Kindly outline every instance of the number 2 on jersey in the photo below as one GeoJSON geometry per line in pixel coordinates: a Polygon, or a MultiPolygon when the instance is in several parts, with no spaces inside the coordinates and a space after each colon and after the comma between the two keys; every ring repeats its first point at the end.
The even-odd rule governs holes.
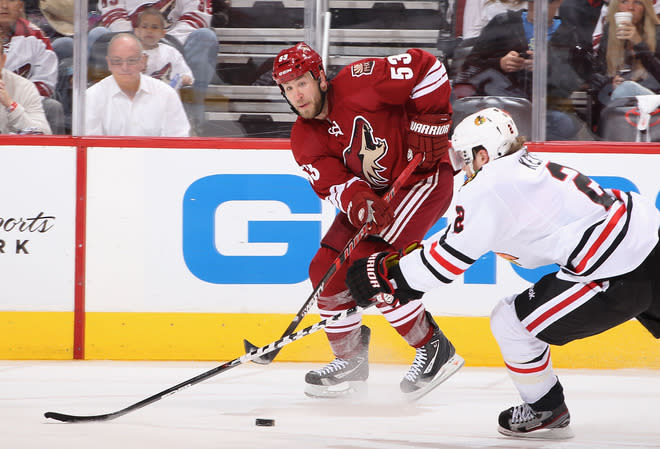
{"type": "Polygon", "coordinates": [[[572,180],[577,189],[589,197],[591,201],[602,206],[607,211],[615,201],[610,195],[603,191],[600,186],[588,177],[573,169],[550,161],[546,166],[552,176],[561,181],[566,181],[569,176],[572,176],[572,180]]]}

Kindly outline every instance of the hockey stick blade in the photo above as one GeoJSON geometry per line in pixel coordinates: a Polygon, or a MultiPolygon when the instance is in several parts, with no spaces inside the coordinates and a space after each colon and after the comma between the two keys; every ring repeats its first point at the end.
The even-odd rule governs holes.
{"type": "MultiPolygon", "coordinates": [[[[274,351],[259,357],[258,357],[253,360],[252,361],[258,364],[267,365],[271,363],[274,359],[279,351],[274,351]]],[[[248,353],[258,348],[258,347],[253,344],[246,339],[244,339],[244,346],[246,353],[248,353]]]]}
{"type": "Polygon", "coordinates": [[[106,421],[114,419],[158,401],[165,397],[215,376],[225,371],[274,351],[306,336],[326,327],[331,323],[344,319],[365,309],[354,307],[314,324],[297,332],[285,336],[265,346],[253,350],[241,356],[162,391],[122,409],[114,412],[96,415],[75,415],[56,412],[44,412],[45,417],[59,421],[72,423],[81,422],[91,422],[106,421]]]}
{"type": "MultiPolygon", "coordinates": [[[[354,237],[349,241],[330,267],[316,287],[297,313],[293,320],[282,334],[283,337],[293,332],[304,317],[314,305],[320,296],[326,284],[328,283],[350,255],[352,251],[368,233],[369,225],[365,224],[360,229],[354,237]]],[[[392,184],[390,188],[385,194],[383,198],[389,203],[421,162],[422,160],[422,155],[418,153],[413,158],[392,184]]],[[[280,351],[280,348],[274,351],[254,359],[253,362],[264,365],[270,364],[276,358],[280,351]]],[[[244,338],[244,347],[246,352],[249,352],[257,348],[257,347],[244,338]]]]}

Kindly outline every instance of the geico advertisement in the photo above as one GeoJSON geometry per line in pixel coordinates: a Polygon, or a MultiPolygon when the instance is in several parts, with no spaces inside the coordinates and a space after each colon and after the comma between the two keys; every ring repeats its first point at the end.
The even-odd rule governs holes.
{"type": "MultiPolygon", "coordinates": [[[[322,236],[331,223],[336,210],[316,196],[288,150],[133,149],[91,148],[88,152],[86,307],[88,311],[126,311],[294,313],[313,291],[306,271],[322,236]]],[[[489,253],[485,255],[466,272],[461,280],[427,295],[428,307],[436,314],[486,315],[500,297],[522,290],[545,273],[556,269],[550,266],[527,271],[489,253]]],[[[604,186],[640,191],[656,202],[660,185],[653,171],[660,156],[630,155],[547,153],[542,155],[586,173],[604,186]]],[[[428,234],[441,230],[447,221],[443,217],[428,234]]],[[[456,188],[460,187],[462,176],[457,175],[456,188]]]]}
{"type": "Polygon", "coordinates": [[[75,218],[76,152],[74,148],[49,147],[20,147],[0,146],[0,164],[2,171],[0,178],[0,249],[0,282],[2,290],[0,297],[0,311],[72,311],[73,306],[75,249],[75,218]]]}

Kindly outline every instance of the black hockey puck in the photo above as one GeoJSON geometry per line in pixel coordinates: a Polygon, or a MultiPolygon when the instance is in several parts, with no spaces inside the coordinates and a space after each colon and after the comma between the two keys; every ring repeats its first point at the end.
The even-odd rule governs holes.
{"type": "Polygon", "coordinates": [[[274,426],[275,424],[275,420],[273,419],[269,419],[257,418],[255,421],[255,425],[258,426],[274,426]]]}

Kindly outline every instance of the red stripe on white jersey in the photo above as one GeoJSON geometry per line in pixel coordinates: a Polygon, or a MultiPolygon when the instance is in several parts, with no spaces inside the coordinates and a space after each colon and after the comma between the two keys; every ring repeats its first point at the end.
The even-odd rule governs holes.
{"type": "Polygon", "coordinates": [[[123,19],[128,20],[128,15],[126,10],[122,8],[118,8],[110,11],[102,16],[102,24],[107,27],[116,21],[123,19]]]}
{"type": "Polygon", "coordinates": [[[206,27],[206,22],[203,18],[198,15],[194,13],[186,13],[179,18],[179,22],[185,22],[189,24],[194,28],[199,29],[206,27]]]}
{"type": "Polygon", "coordinates": [[[452,274],[456,276],[460,275],[464,272],[466,268],[461,268],[451,263],[438,252],[438,241],[434,241],[430,248],[429,253],[435,261],[452,274]]]}
{"type": "Polygon", "coordinates": [[[622,217],[624,217],[627,211],[626,203],[620,203],[618,208],[608,221],[604,228],[598,236],[595,241],[588,249],[585,255],[577,265],[574,271],[575,273],[579,273],[583,271],[590,260],[599,250],[615,228],[620,222],[622,217]]]}
{"type": "Polygon", "coordinates": [[[505,362],[506,368],[511,371],[518,374],[533,374],[542,372],[548,368],[550,361],[550,353],[549,348],[545,353],[542,359],[536,363],[515,364],[511,362],[505,362]]]}

